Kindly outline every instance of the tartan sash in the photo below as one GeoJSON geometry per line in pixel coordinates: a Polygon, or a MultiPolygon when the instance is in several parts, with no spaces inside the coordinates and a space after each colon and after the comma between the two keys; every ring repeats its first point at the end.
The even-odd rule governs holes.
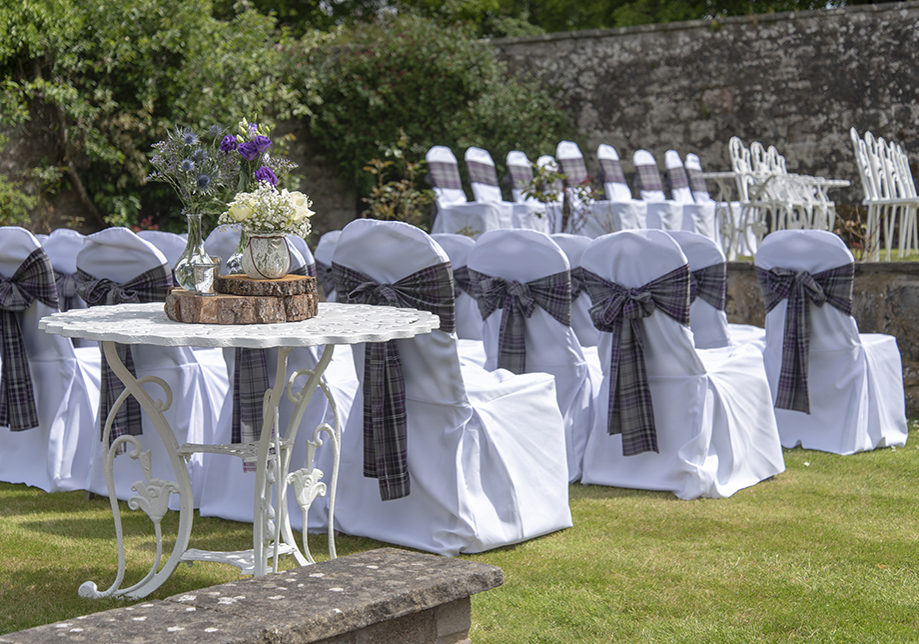
{"type": "Polygon", "coordinates": [[[17,314],[28,309],[35,300],[57,309],[58,297],[55,285],[53,269],[45,251],[38,247],[22,262],[10,278],[0,275],[0,366],[0,426],[8,426],[11,431],[21,431],[33,428],[39,425],[28,358],[17,314]]]}
{"type": "Polygon", "coordinates": [[[467,294],[474,298],[476,297],[474,291],[468,267],[466,266],[461,266],[453,270],[454,288],[454,292],[455,296],[462,292],[467,294]]]}
{"type": "Polygon", "coordinates": [[[523,166],[509,165],[508,169],[511,179],[513,189],[523,191],[527,189],[532,181],[534,176],[532,167],[528,166],[523,166]]]}
{"type": "Polygon", "coordinates": [[[782,300],[787,299],[781,368],[775,407],[810,413],[808,382],[809,339],[810,331],[809,300],[816,306],[820,307],[827,303],[847,315],[851,315],[854,274],[854,262],[812,275],[808,272],[782,268],[764,269],[756,266],[756,271],[762,291],[767,314],[782,300]]]}
{"type": "Polygon", "coordinates": [[[479,162],[466,160],[466,166],[469,173],[470,182],[488,185],[498,187],[498,181],[495,166],[479,162]]]}
{"type": "MultiPolygon", "coordinates": [[[[107,279],[98,279],[78,267],[75,279],[78,293],[89,306],[155,302],[163,302],[173,284],[171,272],[168,266],[163,264],[138,275],[125,283],[120,284],[107,279]]],[[[129,396],[118,410],[113,421],[109,441],[110,445],[117,438],[124,435],[142,435],[140,404],[133,396],[129,396]]],[[[125,386],[109,367],[103,351],[101,358],[100,421],[100,441],[111,408],[125,386]]],[[[115,348],[119,358],[132,375],[137,377],[130,345],[115,343],[115,348]]],[[[122,445],[118,453],[123,453],[126,447],[122,445]]]]}
{"type": "Polygon", "coordinates": [[[570,269],[571,285],[571,301],[574,302],[582,293],[586,293],[586,285],[584,281],[583,270],[581,267],[574,267],[570,269]]]}
{"type": "Polygon", "coordinates": [[[443,189],[462,189],[462,186],[457,164],[437,161],[430,161],[428,165],[429,174],[435,187],[443,189]]]}
{"type": "Polygon", "coordinates": [[[673,194],[673,190],[689,187],[689,180],[685,168],[681,166],[670,168],[666,168],[664,175],[664,179],[667,185],[667,188],[671,195],[673,194]]]}
{"type": "Polygon", "coordinates": [[[659,452],[650,388],[648,382],[643,350],[642,319],[659,310],[683,325],[689,325],[689,291],[690,273],[688,265],[684,265],[638,288],[628,289],[604,279],[588,270],[583,271],[585,283],[593,303],[590,312],[594,324],[600,331],[612,333],[609,394],[608,433],[622,435],[623,455],[630,456],[650,451],[659,452]]]}
{"type": "MultiPolygon", "coordinates": [[[[260,441],[263,419],[264,398],[269,385],[266,350],[236,347],[235,354],[233,385],[233,404],[231,422],[231,443],[248,443],[260,441]]],[[[256,459],[243,459],[243,472],[256,472],[256,459]]]]}
{"type": "Polygon", "coordinates": [[[294,269],[289,270],[289,274],[302,276],[317,277],[317,266],[315,262],[310,264],[306,264],[294,269]]]}
{"type": "Polygon", "coordinates": [[[570,187],[577,186],[588,179],[588,175],[585,162],[582,156],[568,159],[558,159],[562,172],[565,176],[565,186],[570,187]]]}
{"type": "MultiPolygon", "coordinates": [[[[380,494],[383,501],[405,497],[410,494],[410,477],[407,464],[407,421],[405,384],[398,344],[394,339],[386,342],[365,344],[365,355],[363,388],[364,476],[378,479],[380,494]]],[[[430,266],[390,284],[380,284],[365,274],[333,262],[332,267],[334,273],[338,300],[342,302],[414,308],[432,312],[440,317],[440,330],[451,334],[455,328],[455,320],[452,270],[449,262],[430,266]]]]}
{"type": "Polygon", "coordinates": [[[703,178],[701,170],[694,168],[684,168],[688,176],[689,185],[693,194],[697,193],[699,194],[703,193],[708,194],[708,191],[705,179],[703,178]]]}
{"type": "Polygon", "coordinates": [[[690,272],[690,304],[698,297],[705,301],[718,310],[724,311],[726,303],[726,263],[719,263],[690,272]]]}
{"type": "Polygon", "coordinates": [[[570,271],[564,271],[525,283],[486,275],[470,269],[469,272],[479,309],[484,321],[496,310],[503,309],[499,333],[497,366],[517,374],[526,373],[525,319],[531,317],[537,306],[542,308],[563,325],[571,326],[571,284],[570,271]]]}
{"type": "Polygon", "coordinates": [[[335,282],[332,267],[316,259],[315,263],[317,280],[321,285],[326,298],[335,291],[335,282]]]}
{"type": "Polygon", "coordinates": [[[600,158],[599,161],[603,183],[612,183],[625,184],[627,183],[622,169],[621,162],[615,159],[600,158]]]}
{"type": "Polygon", "coordinates": [[[656,165],[636,165],[636,181],[639,191],[662,191],[663,189],[659,172],[656,165]]]}
{"type": "Polygon", "coordinates": [[[53,273],[59,304],[60,311],[64,312],[76,307],[76,299],[78,296],[76,288],[75,275],[54,270],[53,273]]]}

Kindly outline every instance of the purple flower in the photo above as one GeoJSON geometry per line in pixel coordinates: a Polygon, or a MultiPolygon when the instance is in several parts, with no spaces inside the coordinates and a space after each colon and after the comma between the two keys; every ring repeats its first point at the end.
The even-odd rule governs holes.
{"type": "Polygon", "coordinates": [[[247,141],[238,145],[239,154],[245,159],[249,161],[254,161],[260,156],[260,152],[255,142],[247,141]]]}
{"type": "Polygon", "coordinates": [[[272,144],[272,142],[267,136],[259,135],[255,137],[254,142],[257,145],[259,153],[264,153],[272,144]]]}
{"type": "Polygon", "coordinates": [[[229,135],[224,136],[219,147],[220,151],[225,154],[228,154],[235,150],[237,145],[235,136],[229,135]]]}
{"type": "Polygon", "coordinates": [[[278,180],[272,170],[265,166],[261,166],[256,172],[254,176],[255,176],[256,182],[266,181],[273,186],[277,186],[278,180]]]}

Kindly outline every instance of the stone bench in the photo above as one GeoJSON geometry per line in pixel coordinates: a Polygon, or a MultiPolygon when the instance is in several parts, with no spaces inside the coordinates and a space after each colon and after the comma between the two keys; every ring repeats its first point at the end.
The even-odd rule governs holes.
{"type": "Polygon", "coordinates": [[[386,548],[344,557],[257,578],[249,578],[178,595],[161,600],[150,601],[0,636],[0,644],[46,644],[50,642],[90,642],[94,644],[258,644],[369,644],[374,642],[408,644],[460,644],[469,642],[470,595],[502,585],[504,576],[500,568],[486,564],[386,548]]]}

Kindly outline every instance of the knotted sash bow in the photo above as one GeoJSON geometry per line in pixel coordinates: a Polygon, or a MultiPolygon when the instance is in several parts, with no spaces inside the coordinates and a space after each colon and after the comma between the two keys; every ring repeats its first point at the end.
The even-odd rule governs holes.
{"type": "Polygon", "coordinates": [[[719,263],[691,272],[690,277],[690,303],[694,302],[697,296],[718,310],[725,311],[726,299],[726,263],[719,263]]]}
{"type": "Polygon", "coordinates": [[[648,383],[643,350],[642,319],[659,310],[683,325],[689,325],[689,286],[690,274],[688,265],[684,265],[640,287],[629,289],[608,281],[586,269],[582,273],[593,303],[590,312],[594,324],[600,331],[612,333],[609,394],[608,433],[622,435],[623,455],[628,456],[650,451],[659,452],[650,388],[648,383]]]}
{"type": "Polygon", "coordinates": [[[327,299],[335,290],[335,282],[332,267],[320,261],[316,260],[315,264],[316,270],[316,278],[322,287],[324,295],[327,299]]]}
{"type": "MultiPolygon", "coordinates": [[[[164,264],[151,269],[122,284],[106,279],[99,279],[78,268],[75,280],[78,293],[89,306],[155,302],[163,302],[173,284],[170,268],[164,264]]],[[[117,412],[112,424],[110,443],[122,435],[138,435],[142,434],[140,406],[134,396],[129,396],[117,412]]],[[[124,386],[109,366],[103,352],[101,359],[100,425],[103,435],[106,420],[114,403],[124,386]]],[[[136,376],[131,346],[117,343],[115,348],[119,358],[132,375],[136,376]]],[[[124,452],[123,446],[119,453],[124,452]]]]}
{"type": "Polygon", "coordinates": [[[787,299],[781,368],[775,407],[810,413],[808,385],[808,366],[810,325],[808,299],[819,307],[827,303],[847,315],[851,315],[854,274],[854,262],[813,275],[808,272],[782,268],[764,269],[757,267],[756,271],[760,284],[767,314],[782,300],[787,299]]]}
{"type": "MultiPolygon", "coordinates": [[[[366,343],[363,388],[364,476],[378,479],[381,497],[383,501],[405,497],[410,493],[410,478],[407,463],[407,426],[404,377],[397,343],[392,340],[382,343],[366,343]]],[[[440,317],[440,331],[451,333],[455,330],[455,318],[452,270],[449,262],[430,266],[390,284],[380,284],[366,274],[332,262],[339,302],[415,308],[432,312],[440,317]]]]}
{"type": "Polygon", "coordinates": [[[28,358],[16,313],[27,310],[35,299],[51,307],[58,308],[58,299],[51,262],[42,248],[37,248],[22,262],[10,278],[0,275],[0,348],[0,426],[7,426],[13,431],[27,430],[39,425],[28,358]]]}
{"type": "Polygon", "coordinates": [[[76,299],[78,296],[76,288],[75,275],[71,273],[64,273],[60,271],[54,270],[54,278],[58,299],[60,312],[64,312],[76,307],[76,299]]]}
{"type": "Polygon", "coordinates": [[[433,162],[428,162],[429,175],[432,180],[435,187],[443,189],[462,189],[462,186],[457,164],[445,162],[433,162]]]}
{"type": "Polygon", "coordinates": [[[662,191],[663,189],[658,169],[656,165],[636,165],[636,180],[639,191],[662,191]]]}
{"type": "Polygon", "coordinates": [[[469,173],[470,182],[483,184],[498,187],[498,182],[495,166],[484,163],[472,161],[466,161],[466,166],[469,173]]]}
{"type": "Polygon", "coordinates": [[[570,270],[571,290],[571,301],[574,302],[582,293],[586,293],[586,285],[584,281],[584,270],[580,267],[575,267],[570,270]]]}
{"type": "Polygon", "coordinates": [[[469,270],[467,266],[462,266],[453,270],[454,288],[455,296],[462,292],[467,294],[474,298],[476,297],[471,280],[469,270]]]}
{"type": "Polygon", "coordinates": [[[570,271],[564,271],[525,283],[486,275],[470,269],[469,273],[482,319],[487,319],[496,309],[503,309],[498,342],[498,366],[517,374],[526,374],[525,319],[531,317],[537,305],[542,308],[563,325],[570,326],[572,297],[570,271]]]}

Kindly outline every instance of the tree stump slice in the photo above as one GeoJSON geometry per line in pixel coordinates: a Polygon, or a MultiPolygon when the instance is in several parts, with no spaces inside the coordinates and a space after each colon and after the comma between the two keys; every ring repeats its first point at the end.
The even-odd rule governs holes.
{"type": "Polygon", "coordinates": [[[277,279],[253,279],[245,275],[233,274],[218,277],[215,287],[216,293],[242,296],[267,297],[284,297],[317,292],[316,281],[314,277],[295,275],[287,275],[277,279]]]}
{"type": "Polygon", "coordinates": [[[164,307],[165,313],[170,320],[185,323],[230,325],[283,323],[304,320],[314,317],[318,311],[318,294],[314,292],[277,297],[243,296],[218,293],[212,296],[199,296],[183,289],[173,289],[167,296],[164,307]]]}

